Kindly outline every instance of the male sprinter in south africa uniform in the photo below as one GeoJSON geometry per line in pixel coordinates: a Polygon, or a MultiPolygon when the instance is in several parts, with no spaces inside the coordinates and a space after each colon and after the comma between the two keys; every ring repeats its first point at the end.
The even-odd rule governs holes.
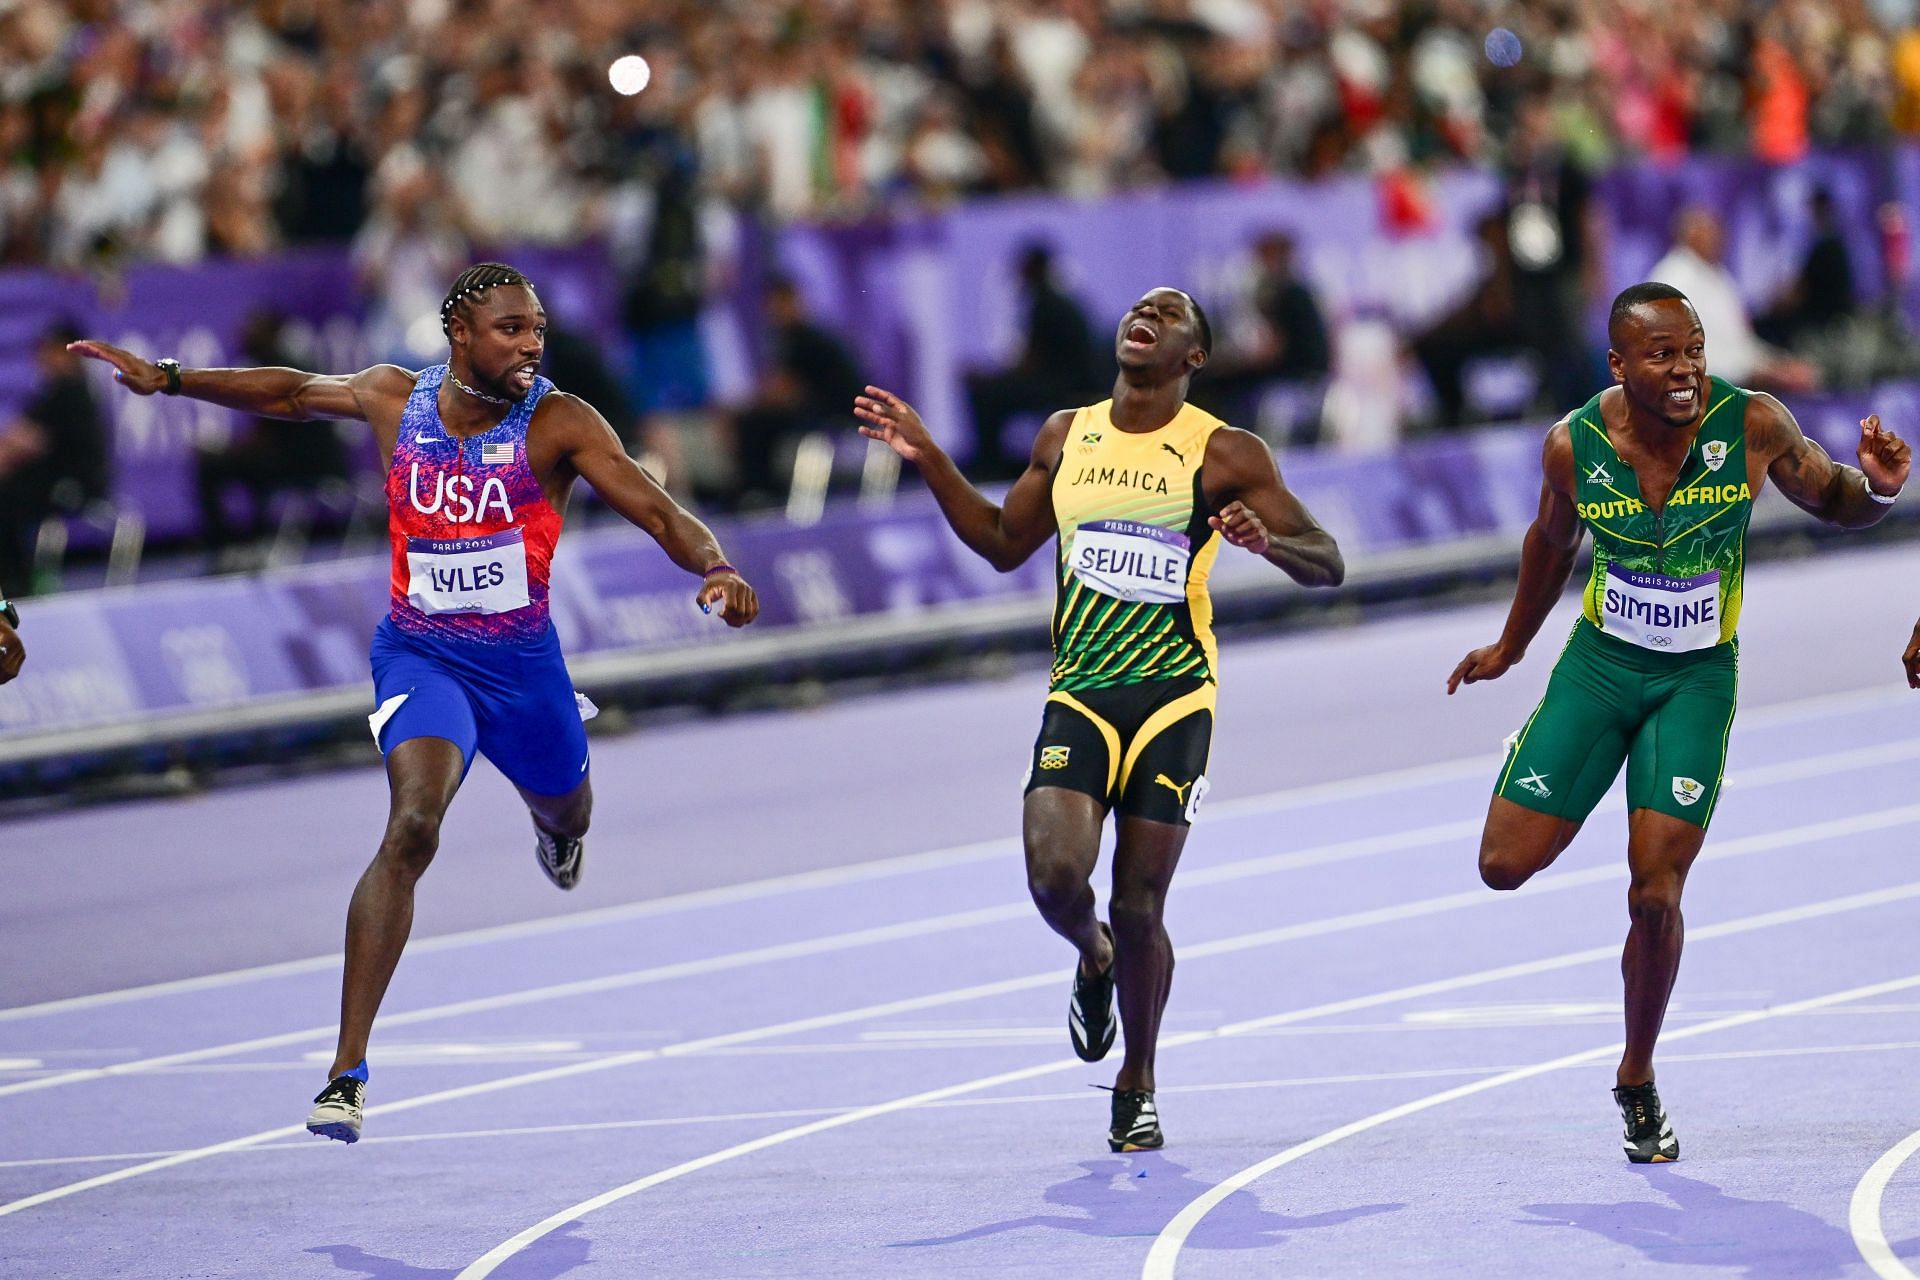
{"type": "Polygon", "coordinates": [[[1510,743],[1487,817],[1479,858],[1480,874],[1492,889],[1516,889],[1561,853],[1626,762],[1630,929],[1623,957],[1626,1039],[1613,1093],[1625,1123],[1625,1151],[1633,1163],[1675,1161],[1680,1150],[1654,1084],[1653,1052],[1682,954],[1682,888],[1717,804],[1735,705],[1746,530],[1754,497],[1769,477],[1792,502],[1829,524],[1860,529],[1880,521],[1908,478],[1910,448],[1871,416],[1861,423],[1860,469],[1836,464],[1777,400],[1707,376],[1706,337],[1690,302],[1673,287],[1651,281],[1622,291],[1610,309],[1608,362],[1616,382],[1547,433],[1540,509],[1525,539],[1517,591],[1500,641],[1469,652],[1452,673],[1447,687],[1497,678],[1522,658],[1570,577],[1583,529],[1591,530],[1595,546],[1581,612],[1537,709],[1510,743]]]}
{"type": "Polygon", "coordinates": [[[1115,986],[1127,1047],[1114,1087],[1109,1144],[1114,1152],[1160,1148],[1164,1141],[1155,1106],[1154,1050],[1175,962],[1163,921],[1164,900],[1191,822],[1205,793],[1218,669],[1207,582],[1222,540],[1255,552],[1306,585],[1338,585],[1345,573],[1339,550],[1283,483],[1267,446],[1185,402],[1189,379],[1208,359],[1211,335],[1203,312],[1184,291],[1160,287],[1145,294],[1123,317],[1116,340],[1119,373],[1111,401],[1055,413],[1042,425],[1026,469],[997,507],[970,485],[907,403],[876,387],[855,402],[863,433],[917,464],[951,525],[967,546],[1004,572],[1022,564],[1049,538],[1058,537],[1051,688],[1030,764],[1022,821],[1030,890],[1043,917],[1081,953],[1070,996],[1069,1030],[1077,1055],[1089,1062],[1103,1058],[1115,1040],[1115,986]],[[1118,811],[1109,926],[1099,921],[1091,881],[1106,813],[1118,811]]]}
{"type": "Polygon", "coordinates": [[[546,340],[547,318],[529,281],[511,267],[490,263],[468,269],[442,302],[442,323],[451,347],[449,363],[416,374],[385,364],[351,375],[321,376],[290,369],[183,369],[173,360],[151,362],[104,343],[79,341],[71,349],[113,365],[117,379],[138,395],[180,394],[258,415],[295,420],[364,420],[372,425],[388,468],[392,561],[391,611],[375,631],[371,653],[377,709],[369,719],[387,764],[391,810],[378,852],[354,891],[348,915],[340,1033],[330,1078],[306,1123],[311,1132],[352,1143],[362,1128],[370,1027],[410,931],[415,884],[435,855],[442,820],[477,751],[513,782],[531,810],[540,867],[559,888],[571,889],[579,877],[592,800],[583,720],[592,706],[574,692],[548,613],[549,568],[572,483],[583,477],[610,507],[653,536],[677,565],[703,578],[695,602],[737,627],[752,622],[759,608],[753,589],[728,565],[708,528],[680,507],[628,457],[601,414],[536,373],[546,340]]]}

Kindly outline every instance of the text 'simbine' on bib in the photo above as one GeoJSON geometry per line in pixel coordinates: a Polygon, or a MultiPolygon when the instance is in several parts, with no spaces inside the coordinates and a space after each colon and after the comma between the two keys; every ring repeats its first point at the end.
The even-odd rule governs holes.
{"type": "Polygon", "coordinates": [[[1712,647],[1720,641],[1721,625],[1719,602],[1720,573],[1717,569],[1693,578],[1679,579],[1651,573],[1629,572],[1609,563],[1601,613],[1605,632],[1638,646],[1660,652],[1688,652],[1712,647]]]}
{"type": "Polygon", "coordinates": [[[521,529],[516,528],[481,537],[436,540],[421,538],[408,538],[409,602],[425,615],[507,613],[530,604],[526,550],[521,529]]]}
{"type": "Polygon", "coordinates": [[[1185,600],[1191,548],[1187,535],[1154,525],[1116,519],[1082,523],[1074,534],[1069,568],[1079,580],[1095,591],[1129,602],[1180,603],[1185,600]]]}

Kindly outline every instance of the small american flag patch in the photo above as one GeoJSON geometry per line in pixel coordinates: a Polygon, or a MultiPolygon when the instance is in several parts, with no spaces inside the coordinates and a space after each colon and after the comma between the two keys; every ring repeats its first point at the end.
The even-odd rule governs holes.
{"type": "Polygon", "coordinates": [[[481,451],[481,465],[508,465],[514,461],[515,451],[514,444],[510,442],[501,443],[483,443],[481,451]]]}

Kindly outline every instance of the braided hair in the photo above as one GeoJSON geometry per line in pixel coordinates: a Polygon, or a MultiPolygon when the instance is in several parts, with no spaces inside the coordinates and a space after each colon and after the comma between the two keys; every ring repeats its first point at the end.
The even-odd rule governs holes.
{"type": "Polygon", "coordinates": [[[532,284],[520,271],[503,263],[487,262],[477,264],[462,272],[449,289],[442,304],[440,312],[443,332],[450,338],[450,324],[455,310],[477,296],[500,286],[522,286],[532,289],[532,284]]]}

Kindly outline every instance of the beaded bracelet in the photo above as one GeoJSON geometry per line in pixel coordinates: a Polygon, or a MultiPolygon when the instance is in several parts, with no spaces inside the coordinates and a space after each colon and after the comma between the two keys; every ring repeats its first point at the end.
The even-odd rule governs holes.
{"type": "Polygon", "coordinates": [[[1863,481],[1868,497],[1877,504],[1889,506],[1895,504],[1899,495],[1898,491],[1892,495],[1882,495],[1872,489],[1870,480],[1863,475],[1863,481]]]}

